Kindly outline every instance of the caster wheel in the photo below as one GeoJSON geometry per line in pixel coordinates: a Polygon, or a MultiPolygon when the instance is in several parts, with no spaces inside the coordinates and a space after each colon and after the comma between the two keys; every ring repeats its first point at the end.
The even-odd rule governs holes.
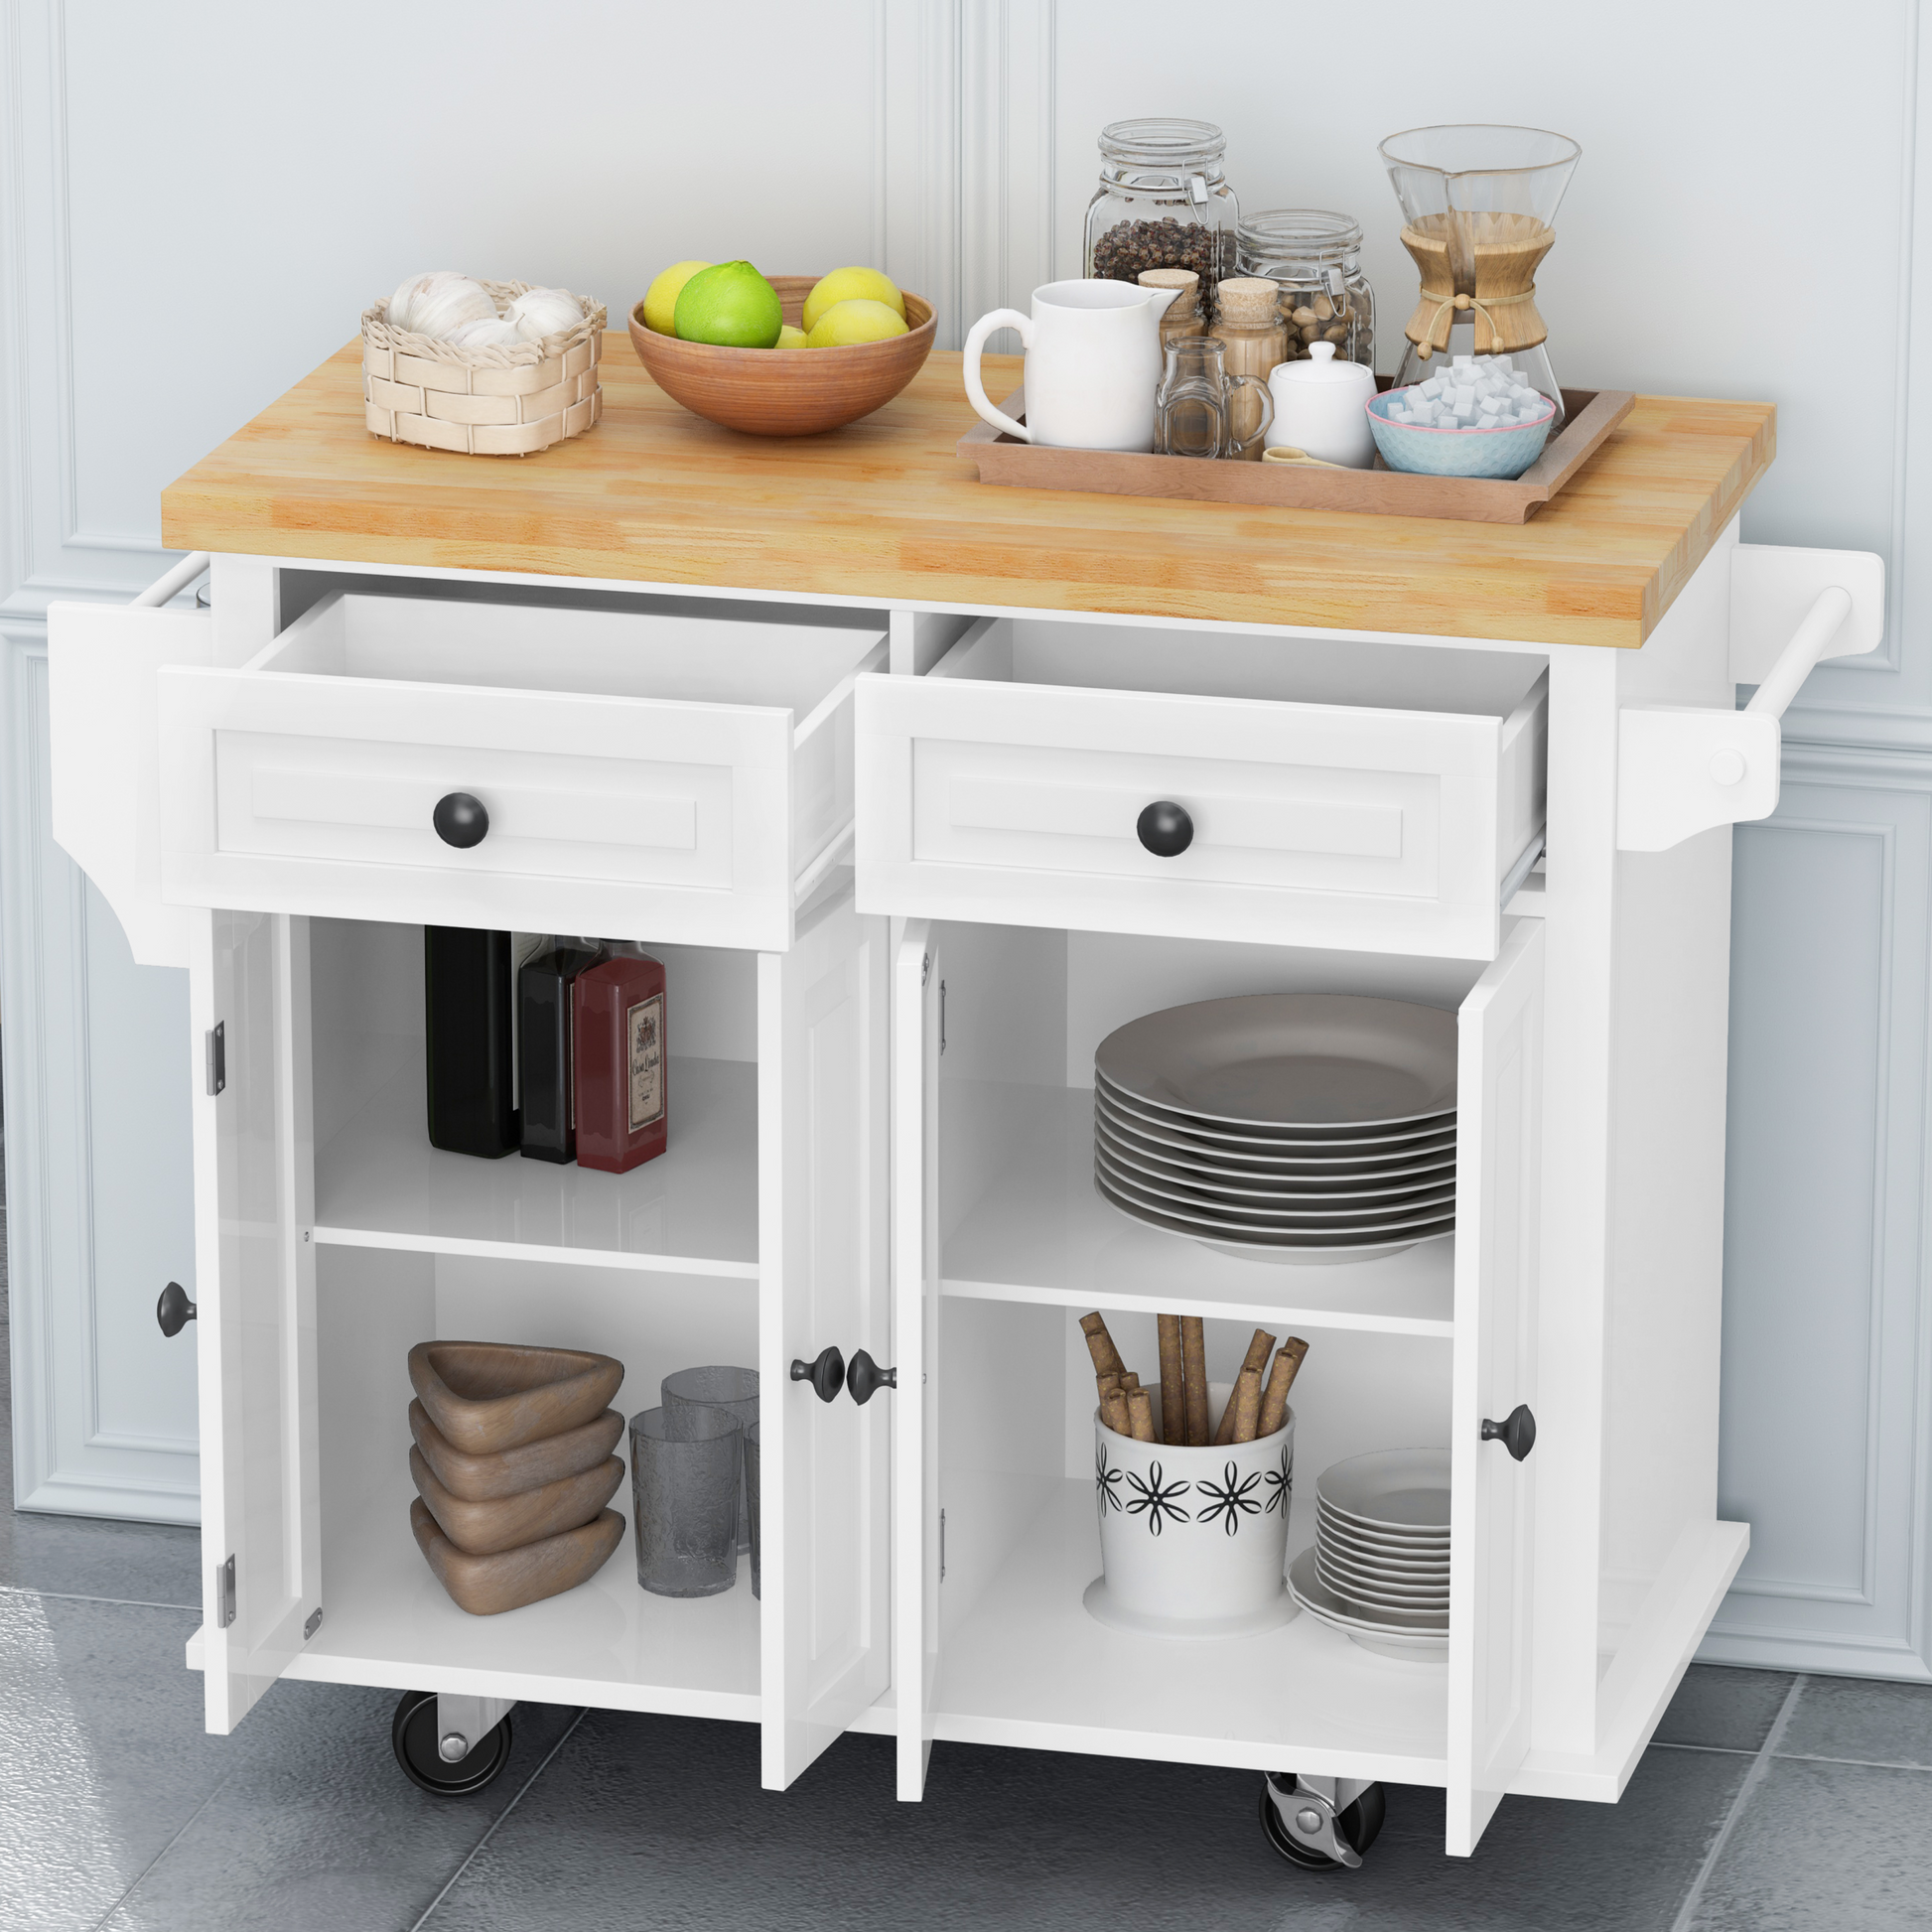
{"type": "Polygon", "coordinates": [[[496,1778],[508,1760],[511,1741],[510,1722],[506,1716],[460,1760],[454,1763],[445,1762],[438,1751],[436,1694],[406,1692],[398,1704],[392,1724],[392,1744],[399,1766],[416,1786],[438,1796],[463,1796],[482,1790],[496,1778]]]}
{"type": "MultiPolygon", "coordinates": [[[[1308,1869],[1332,1870],[1344,1868],[1336,1861],[1296,1841],[1285,1826],[1267,1784],[1287,1794],[1294,1792],[1296,1778],[1291,1774],[1270,1773],[1260,1799],[1261,1823],[1270,1844],[1286,1861],[1308,1869]]],[[[1379,1835],[1386,1818],[1386,1799],[1382,1784],[1371,1784],[1337,1816],[1337,1827],[1348,1844],[1358,1855],[1364,1855],[1379,1835]]]]}

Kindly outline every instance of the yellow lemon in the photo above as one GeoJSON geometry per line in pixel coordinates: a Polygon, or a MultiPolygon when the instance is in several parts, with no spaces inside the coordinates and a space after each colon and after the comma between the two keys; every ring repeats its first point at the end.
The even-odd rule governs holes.
{"type": "Polygon", "coordinates": [[[806,331],[784,324],[780,330],[779,338],[774,346],[780,349],[797,349],[809,346],[806,331]]]}
{"type": "Polygon", "coordinates": [[[643,302],[643,319],[646,327],[653,332],[669,336],[675,334],[674,318],[677,299],[687,281],[698,272],[713,265],[705,261],[688,260],[676,263],[659,274],[650,285],[643,302]]]}
{"type": "Polygon", "coordinates": [[[903,298],[897,287],[885,275],[863,266],[838,269],[820,279],[804,302],[802,319],[804,330],[810,332],[827,309],[838,303],[853,300],[877,302],[893,310],[903,320],[905,311],[903,298]]]}
{"type": "Polygon", "coordinates": [[[871,300],[846,300],[834,304],[823,312],[808,336],[808,345],[814,348],[864,344],[908,334],[905,320],[885,303],[871,300]]]}

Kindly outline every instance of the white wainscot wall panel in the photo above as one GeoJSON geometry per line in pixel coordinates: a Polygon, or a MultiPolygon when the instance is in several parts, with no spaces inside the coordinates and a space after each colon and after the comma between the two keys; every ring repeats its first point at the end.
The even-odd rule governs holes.
{"type": "Polygon", "coordinates": [[[1709,1660],[1927,1679],[1926,1443],[1932,1438],[1932,1379],[1924,1374],[1927,1327],[1922,1309],[1928,955],[1932,916],[1932,760],[1791,748],[1778,814],[1736,832],[1727,1169],[1721,1515],[1751,1523],[1751,1553],[1701,1653],[1709,1660]]]}
{"type": "Polygon", "coordinates": [[[135,965],[114,913],[51,839],[45,639],[25,628],[1,631],[0,740],[7,756],[0,823],[0,960],[7,1020],[4,1059],[11,1331],[14,1362],[15,1501],[19,1508],[191,1523],[200,1519],[194,1328],[169,1341],[156,1326],[154,1300],[171,1277],[195,1295],[188,1083],[190,1078],[186,974],[135,965]]]}

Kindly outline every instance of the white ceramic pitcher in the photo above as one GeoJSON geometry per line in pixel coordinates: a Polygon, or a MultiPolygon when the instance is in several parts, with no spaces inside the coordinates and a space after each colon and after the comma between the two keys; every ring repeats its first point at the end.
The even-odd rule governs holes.
{"type": "Polygon", "coordinates": [[[1049,447],[1144,453],[1153,450],[1156,388],[1162,372],[1159,323],[1177,290],[1151,288],[1104,278],[1049,283],[1034,290],[1030,316],[1011,309],[996,310],[973,324],[964,346],[964,381],[969,399],[982,419],[1021,440],[1049,447]],[[984,344],[994,330],[1015,328],[1025,345],[1025,425],[996,409],[984,390],[980,366],[984,344]]]}

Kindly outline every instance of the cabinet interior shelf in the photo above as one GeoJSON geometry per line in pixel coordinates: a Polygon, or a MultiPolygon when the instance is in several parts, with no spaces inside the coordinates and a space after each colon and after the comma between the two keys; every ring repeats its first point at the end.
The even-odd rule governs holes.
{"type": "Polygon", "coordinates": [[[316,1159],[316,1241],[323,1243],[756,1280],[758,1275],[758,1067],[750,1061],[672,1057],[669,1073],[672,1138],[665,1154],[622,1175],[509,1156],[493,1162],[435,1150],[426,1139],[421,1049],[331,1137],[316,1159]]]}
{"type": "Polygon", "coordinates": [[[1101,1625],[1085,1609],[1081,1596],[1101,1569],[1092,1480],[1083,1478],[1050,1482],[1035,1517],[944,1641],[932,1730],[941,1739],[1262,1769],[1290,1769],[1440,1785],[1447,1780],[1448,1672],[1444,1663],[1397,1661],[1369,1653],[1304,1613],[1261,1636],[1213,1641],[1182,1641],[1130,1634],[1101,1625]]]}
{"type": "Polygon", "coordinates": [[[1300,1327],[1446,1337],[1452,1335],[1453,1240],[1439,1238],[1377,1261],[1336,1265],[1300,1266],[1239,1260],[1185,1237],[1136,1223],[1106,1203],[1093,1186],[1093,1091],[988,1082],[958,1102],[977,1111],[995,1109],[1012,1124],[1012,1154],[942,1242],[941,1292],[944,1296],[1152,1312],[1173,1311],[1300,1327]]]}

